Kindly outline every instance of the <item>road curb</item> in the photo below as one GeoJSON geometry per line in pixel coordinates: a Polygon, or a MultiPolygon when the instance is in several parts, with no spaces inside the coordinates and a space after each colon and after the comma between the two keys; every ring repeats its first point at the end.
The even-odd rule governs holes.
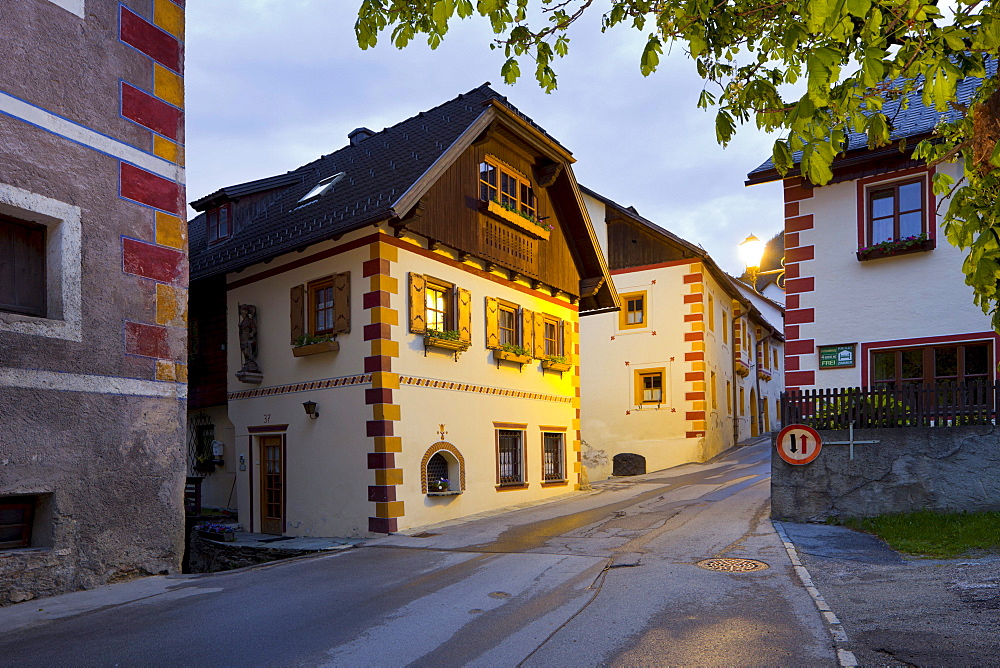
{"type": "Polygon", "coordinates": [[[859,666],[854,653],[844,647],[848,642],[848,638],[839,619],[829,606],[814,584],[810,574],[799,558],[796,548],[787,535],[781,523],[772,519],[771,523],[781,540],[798,578],[811,597],[818,610],[825,621],[833,640],[833,645],[836,650],[839,665],[845,668],[859,666]]]}

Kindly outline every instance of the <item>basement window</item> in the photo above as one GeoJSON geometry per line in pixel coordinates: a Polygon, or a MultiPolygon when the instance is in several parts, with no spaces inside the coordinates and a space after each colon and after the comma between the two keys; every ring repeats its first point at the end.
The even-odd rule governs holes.
{"type": "Polygon", "coordinates": [[[34,521],[37,502],[37,496],[9,496],[0,498],[0,550],[28,547],[32,546],[32,529],[34,521]]]}

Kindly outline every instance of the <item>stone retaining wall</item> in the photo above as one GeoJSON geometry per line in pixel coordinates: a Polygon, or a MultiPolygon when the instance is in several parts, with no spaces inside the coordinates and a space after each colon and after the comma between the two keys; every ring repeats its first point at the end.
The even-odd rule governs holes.
{"type": "MultiPolygon", "coordinates": [[[[879,444],[855,445],[855,459],[850,461],[848,445],[824,445],[818,458],[808,465],[788,465],[778,456],[772,436],[771,514],[773,518],[801,522],[822,521],[828,518],[864,517],[926,509],[953,511],[1000,510],[1000,430],[991,426],[879,429],[855,430],[855,440],[879,440],[879,444]]],[[[819,431],[823,443],[848,440],[848,431],[819,431]]]]}

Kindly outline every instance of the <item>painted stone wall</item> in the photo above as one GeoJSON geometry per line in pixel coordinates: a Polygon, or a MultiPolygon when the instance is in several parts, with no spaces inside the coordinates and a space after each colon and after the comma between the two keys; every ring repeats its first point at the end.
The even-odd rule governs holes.
{"type": "MultiPolygon", "coordinates": [[[[954,511],[1000,510],[1000,443],[995,427],[964,427],[855,430],[855,440],[879,440],[879,444],[856,444],[854,459],[849,459],[849,447],[845,445],[824,445],[819,457],[810,464],[795,466],[785,463],[772,447],[772,517],[799,522],[822,521],[830,517],[864,517],[926,509],[954,511]]],[[[849,439],[847,431],[819,431],[824,443],[849,439]]]]}
{"type": "Polygon", "coordinates": [[[0,501],[25,498],[34,509],[29,544],[0,547],[0,605],[145,575],[179,571],[183,540],[184,435],[187,273],[183,175],[183,3],[170,0],[126,0],[120,4],[93,0],[23,1],[0,25],[0,79],[0,133],[5,139],[0,158],[0,215],[44,227],[46,305],[43,316],[0,311],[0,402],[5,408],[0,430],[0,501]]]}

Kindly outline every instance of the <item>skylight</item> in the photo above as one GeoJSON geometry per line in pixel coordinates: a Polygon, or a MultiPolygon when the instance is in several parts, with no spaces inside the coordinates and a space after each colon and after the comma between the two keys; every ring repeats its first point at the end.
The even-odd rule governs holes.
{"type": "Polygon", "coordinates": [[[325,194],[338,182],[345,176],[345,172],[338,172],[338,173],[320,180],[310,191],[299,200],[300,203],[315,199],[325,194]]]}

